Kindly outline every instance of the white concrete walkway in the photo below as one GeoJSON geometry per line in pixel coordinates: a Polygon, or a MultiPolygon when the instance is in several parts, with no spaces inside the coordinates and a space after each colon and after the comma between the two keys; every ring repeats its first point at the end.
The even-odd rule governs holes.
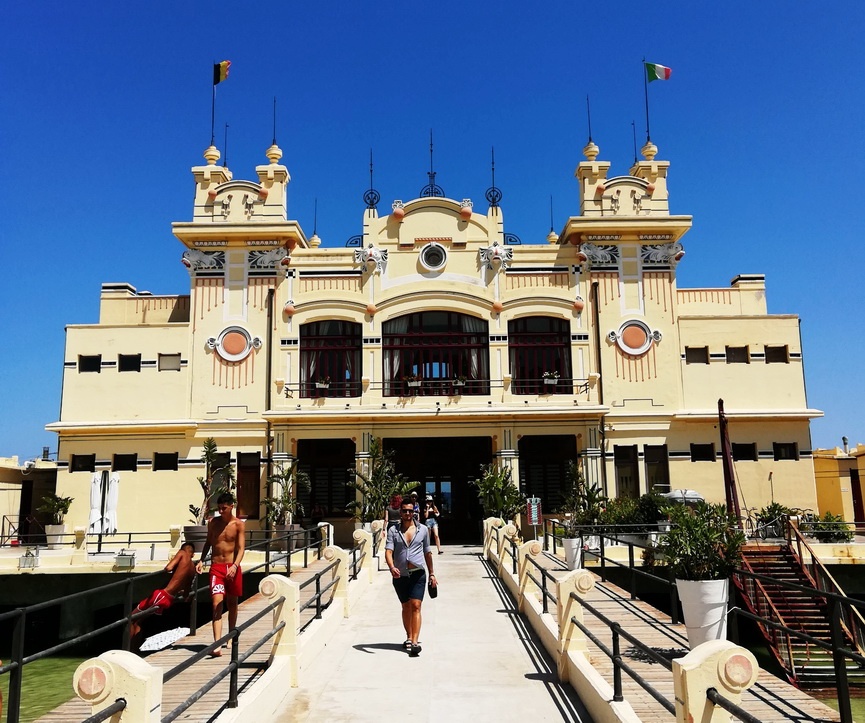
{"type": "Polygon", "coordinates": [[[435,569],[441,588],[438,598],[424,600],[420,658],[409,658],[402,646],[405,636],[400,617],[400,608],[387,571],[378,572],[371,591],[364,595],[323,652],[301,676],[301,683],[278,718],[283,721],[379,721],[384,720],[469,722],[498,721],[590,721],[570,686],[561,685],[547,658],[523,624],[512,603],[480,558],[480,547],[445,546],[445,554],[435,556],[435,569]]]}

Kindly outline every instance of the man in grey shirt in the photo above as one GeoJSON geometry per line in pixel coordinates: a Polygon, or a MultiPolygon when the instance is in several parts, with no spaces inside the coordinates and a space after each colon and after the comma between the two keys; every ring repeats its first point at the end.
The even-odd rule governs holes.
{"type": "Polygon", "coordinates": [[[432,587],[436,587],[437,583],[433,568],[433,557],[429,545],[429,532],[427,526],[418,524],[414,516],[414,504],[410,498],[403,498],[400,507],[400,526],[388,529],[385,550],[385,558],[393,578],[393,585],[402,606],[402,619],[407,637],[404,646],[411,657],[417,657],[422,650],[418,641],[422,621],[421,608],[427,583],[427,576],[432,587]]]}

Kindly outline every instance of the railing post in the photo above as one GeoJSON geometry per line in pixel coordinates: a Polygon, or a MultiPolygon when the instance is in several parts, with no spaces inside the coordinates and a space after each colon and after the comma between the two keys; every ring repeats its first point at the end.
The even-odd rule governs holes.
{"type": "Polygon", "coordinates": [[[131,621],[130,617],[132,614],[135,602],[133,596],[133,585],[134,579],[130,578],[127,582],[125,592],[125,599],[126,623],[123,629],[123,634],[122,643],[124,651],[129,651],[131,646],[131,621]]]}
{"type": "Polygon", "coordinates": [[[198,593],[198,574],[196,573],[193,577],[191,584],[192,586],[192,593],[190,603],[190,636],[195,636],[197,628],[197,615],[198,593]]]}
{"type": "Polygon", "coordinates": [[[678,609],[679,605],[678,592],[672,568],[668,566],[668,577],[670,588],[671,618],[671,623],[675,625],[679,623],[678,609]]]}
{"type": "Polygon", "coordinates": [[[329,563],[335,560],[339,563],[332,574],[337,581],[334,591],[334,601],[342,600],[343,606],[344,617],[349,617],[350,611],[349,607],[348,584],[348,552],[345,550],[336,546],[330,546],[324,549],[323,557],[329,563]]]}
{"type": "Polygon", "coordinates": [[[22,684],[24,649],[26,625],[26,613],[25,609],[19,609],[19,616],[15,623],[13,632],[11,658],[17,665],[10,673],[7,707],[7,723],[18,723],[20,715],[21,691],[22,684]]]}
{"type": "Polygon", "coordinates": [[[273,628],[277,627],[281,622],[285,623],[283,629],[274,636],[271,657],[286,657],[289,662],[289,685],[296,688],[298,684],[298,632],[300,625],[300,589],[298,583],[282,575],[274,574],[264,578],[259,585],[259,591],[268,605],[276,601],[280,598],[284,598],[283,603],[275,608],[273,614],[273,628]]]}
{"type": "Polygon", "coordinates": [[[574,619],[582,624],[584,618],[582,605],[574,597],[585,597],[595,585],[594,576],[585,569],[570,571],[556,582],[557,613],[559,634],[558,647],[558,663],[557,667],[559,679],[564,682],[569,681],[569,665],[568,658],[571,653],[578,653],[588,656],[588,645],[586,635],[573,623],[574,619]]]}
{"type": "Polygon", "coordinates": [[[229,697],[227,703],[228,708],[238,708],[238,651],[240,643],[240,633],[234,629],[235,636],[232,640],[231,649],[231,659],[232,669],[230,674],[229,689],[229,697]]]}
{"type": "MultiPolygon", "coordinates": [[[[599,550],[600,558],[601,576],[602,582],[606,582],[606,567],[605,544],[606,537],[603,533],[599,535],[599,550]]],[[[585,555],[584,558],[585,561],[585,555]]]]}
{"type": "Polygon", "coordinates": [[[618,623],[613,623],[611,627],[612,637],[612,660],[614,668],[614,693],[613,698],[614,702],[620,702],[624,700],[622,689],[622,678],[621,663],[622,661],[620,649],[620,638],[619,631],[622,626],[618,623]]]}
{"type": "MultiPolygon", "coordinates": [[[[372,553],[375,530],[373,534],[361,529],[353,531],[353,539],[361,555],[365,554],[362,559],[361,564],[361,569],[364,570],[369,583],[372,584],[374,580],[374,575],[373,564],[376,559],[372,553]]],[[[372,526],[375,526],[375,521],[372,526]]]]}
{"type": "Polygon", "coordinates": [[[630,583],[630,599],[632,600],[636,599],[636,582],[637,578],[635,570],[634,549],[634,544],[630,541],[628,544],[629,555],[630,583]]]}
{"type": "Polygon", "coordinates": [[[849,686],[845,655],[839,649],[844,646],[845,642],[841,618],[841,602],[835,598],[829,598],[830,610],[832,649],[833,662],[836,682],[835,686],[838,692],[837,698],[841,723],[853,723],[852,711],[850,705],[849,686]]]}
{"type": "Polygon", "coordinates": [[[521,612],[524,610],[525,600],[528,595],[537,594],[539,589],[529,576],[529,557],[537,557],[542,551],[541,545],[535,539],[519,546],[518,551],[518,584],[519,594],[518,607],[521,612]]]}
{"type": "Polygon", "coordinates": [[[90,704],[92,715],[112,705],[120,698],[125,699],[127,704],[121,715],[116,715],[111,719],[133,722],[159,723],[162,698],[163,672],[161,668],[154,667],[136,655],[127,651],[112,650],[80,663],[73,676],[73,688],[80,699],[90,704]]]}
{"type": "Polygon", "coordinates": [[[672,660],[676,717],[677,723],[687,723],[693,721],[731,721],[729,713],[707,701],[706,690],[714,687],[723,697],[740,706],[742,692],[751,687],[756,681],[760,670],[755,657],[751,652],[726,640],[712,640],[699,645],[683,657],[672,660]]]}

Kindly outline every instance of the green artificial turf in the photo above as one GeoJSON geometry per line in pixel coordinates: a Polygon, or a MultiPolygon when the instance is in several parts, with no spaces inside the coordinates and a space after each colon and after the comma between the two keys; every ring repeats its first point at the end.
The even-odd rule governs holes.
{"type": "MultiPolygon", "coordinates": [[[[29,663],[24,667],[22,685],[22,696],[20,712],[20,722],[27,723],[36,719],[75,696],[72,686],[72,678],[75,670],[86,658],[72,658],[53,657],[29,663]]],[[[3,723],[7,720],[7,705],[10,674],[5,672],[0,678],[0,688],[3,700],[3,723]]]]}

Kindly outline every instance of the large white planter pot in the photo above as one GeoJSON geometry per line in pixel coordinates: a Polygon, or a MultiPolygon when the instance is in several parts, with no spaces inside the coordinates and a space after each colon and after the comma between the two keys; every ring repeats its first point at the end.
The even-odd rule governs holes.
{"type": "Polygon", "coordinates": [[[689,581],[676,579],[676,583],[679,599],[681,603],[690,647],[692,649],[706,641],[726,639],[729,580],[689,581]]]}
{"type": "Polygon", "coordinates": [[[63,549],[63,537],[62,537],[66,530],[65,525],[45,525],[46,540],[48,549],[63,549]]]}
{"type": "Polygon", "coordinates": [[[569,570],[573,570],[580,569],[582,565],[582,538],[562,538],[562,544],[565,554],[566,564],[569,570]]]}

